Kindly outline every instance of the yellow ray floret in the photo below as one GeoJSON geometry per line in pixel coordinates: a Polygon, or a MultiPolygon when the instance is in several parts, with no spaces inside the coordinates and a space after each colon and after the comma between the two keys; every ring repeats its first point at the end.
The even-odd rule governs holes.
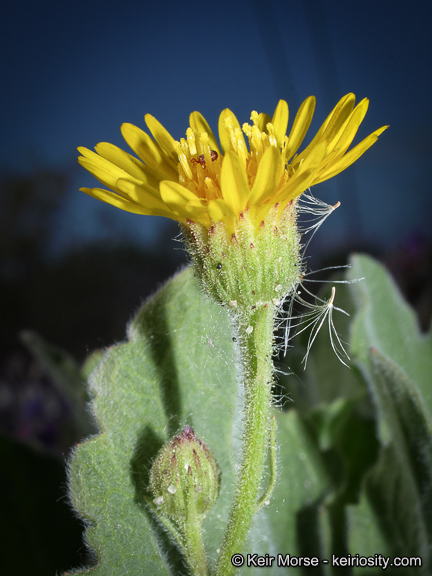
{"type": "Polygon", "coordinates": [[[272,207],[277,204],[280,211],[312,185],[322,182],[340,173],[357,160],[377,139],[388,126],[380,127],[349,151],[348,150],[368,109],[368,99],[363,99],[356,107],[354,94],[347,94],[336,105],[307,147],[299,151],[311,123],[315,107],[315,97],[308,97],[299,108],[290,131],[287,136],[289,114],[287,102],[280,100],[271,119],[267,114],[252,112],[251,123],[241,126],[233,113],[226,108],[219,117],[220,148],[207,122],[199,112],[193,112],[190,117],[190,126],[186,132],[186,137],[177,142],[154,117],[148,114],[144,118],[153,138],[132,124],[123,124],[121,129],[124,138],[138,158],[109,143],[101,143],[96,146],[96,153],[80,146],[79,162],[107,188],[81,188],[85,193],[124,210],[140,214],[165,216],[185,224],[197,222],[209,228],[214,222],[223,221],[231,228],[241,213],[247,210],[256,217],[258,225],[272,207]]]}

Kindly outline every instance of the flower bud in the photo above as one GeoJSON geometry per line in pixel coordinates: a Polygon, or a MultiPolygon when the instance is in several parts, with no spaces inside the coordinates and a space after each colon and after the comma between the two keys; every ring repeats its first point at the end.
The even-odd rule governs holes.
{"type": "Polygon", "coordinates": [[[206,513],[214,504],[219,494],[219,484],[220,470],[213,455],[206,445],[196,436],[194,431],[190,426],[186,426],[181,433],[165,444],[159,452],[153,464],[150,475],[150,487],[156,506],[169,517],[180,525],[184,524],[189,517],[197,515],[204,517],[206,513]]]}

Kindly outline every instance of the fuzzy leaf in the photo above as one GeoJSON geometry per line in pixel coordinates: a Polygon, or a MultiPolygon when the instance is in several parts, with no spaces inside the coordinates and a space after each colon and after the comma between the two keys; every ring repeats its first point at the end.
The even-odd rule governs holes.
{"type": "MultiPolygon", "coordinates": [[[[351,345],[362,367],[369,366],[369,349],[375,348],[401,370],[414,385],[408,391],[418,397],[418,401],[430,416],[432,412],[432,333],[424,335],[420,333],[415,313],[404,300],[390,276],[381,265],[369,257],[358,255],[352,258],[352,267],[348,275],[349,278],[365,277],[364,281],[352,285],[351,290],[358,312],[352,327],[351,345]]],[[[377,395],[377,408],[383,409],[377,395]]]]}
{"type": "MultiPolygon", "coordinates": [[[[376,519],[375,514],[367,497],[363,491],[360,502],[356,505],[347,506],[347,517],[349,529],[347,536],[349,549],[352,554],[357,553],[362,556],[373,556],[378,553],[387,557],[391,555],[391,549],[386,541],[384,537],[384,533],[376,519]]],[[[370,573],[371,567],[365,567],[367,568],[354,570],[354,574],[366,574],[370,573]]]]}
{"type": "MultiPolygon", "coordinates": [[[[345,553],[369,555],[418,555],[423,557],[423,569],[414,568],[414,573],[429,574],[432,508],[432,445],[430,406],[432,362],[431,335],[420,335],[414,313],[403,300],[387,272],[369,257],[355,256],[348,277],[353,280],[364,276],[363,282],[338,287],[336,304],[350,312],[353,323],[351,342],[347,349],[353,361],[351,370],[338,363],[332,353],[327,330],[322,330],[314,344],[306,371],[302,372],[300,363],[302,343],[305,351],[308,336],[304,333],[293,352],[288,357],[296,375],[285,378],[284,389],[311,428],[313,442],[325,465],[330,488],[320,514],[327,512],[329,523],[324,523],[323,541],[330,536],[329,546],[323,548],[323,557],[345,548],[345,553]]],[[[346,342],[350,326],[341,315],[336,327],[346,342]]],[[[362,569],[355,569],[354,574],[363,574],[362,569]]]]}
{"type": "Polygon", "coordinates": [[[127,342],[108,350],[89,381],[93,397],[92,408],[102,432],[78,447],[72,460],[70,474],[70,489],[74,506],[91,524],[86,533],[87,542],[97,553],[98,567],[79,572],[106,576],[123,573],[156,575],[188,573],[178,553],[146,506],[149,469],[156,453],[163,443],[186,424],[190,424],[212,450],[222,470],[222,489],[218,502],[204,522],[205,536],[209,558],[215,559],[225,525],[232,495],[234,472],[231,450],[238,450],[232,438],[240,434],[236,407],[238,400],[234,354],[229,317],[225,311],[201,295],[189,269],[174,278],[152,299],[145,305],[129,327],[127,342]]]}
{"type": "MultiPolygon", "coordinates": [[[[215,560],[225,527],[234,485],[234,466],[238,458],[241,439],[241,396],[237,389],[235,356],[229,319],[225,311],[201,296],[189,270],[170,281],[140,312],[129,328],[129,341],[109,350],[91,378],[90,385],[94,398],[92,407],[103,433],[79,446],[71,464],[70,485],[75,508],[92,523],[86,534],[89,545],[97,552],[99,564],[91,573],[103,575],[114,574],[120,569],[131,573],[174,574],[187,571],[173,545],[165,537],[145,505],[149,468],[153,457],[163,442],[189,422],[213,451],[222,469],[222,491],[215,509],[209,514],[205,524],[205,537],[211,562],[215,560]]],[[[261,553],[319,554],[328,532],[328,519],[322,503],[330,484],[320,454],[304,421],[294,409],[286,413],[276,411],[278,420],[279,466],[281,477],[271,500],[256,520],[244,553],[261,553]],[[310,531],[315,535],[311,544],[310,531]]],[[[323,566],[319,574],[328,574],[323,566]]],[[[243,568],[250,574],[254,569],[243,568]]]]}
{"type": "MultiPolygon", "coordinates": [[[[363,512],[369,507],[381,532],[381,537],[394,555],[421,556],[423,561],[422,569],[414,573],[429,574],[431,569],[432,515],[432,387],[431,383],[432,363],[432,336],[420,334],[414,313],[404,301],[384,268],[371,259],[363,256],[355,256],[350,276],[364,276],[366,281],[352,286],[352,291],[358,311],[352,326],[352,343],[353,355],[366,382],[373,402],[377,420],[378,437],[381,445],[378,460],[367,476],[365,486],[367,501],[363,507],[363,512]]],[[[358,543],[363,539],[358,532],[362,523],[354,522],[352,540],[358,543]]]]}

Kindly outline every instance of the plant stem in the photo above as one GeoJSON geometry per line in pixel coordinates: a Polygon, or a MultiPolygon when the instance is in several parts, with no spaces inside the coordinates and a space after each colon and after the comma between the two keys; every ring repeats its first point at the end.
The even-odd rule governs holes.
{"type": "Polygon", "coordinates": [[[216,568],[216,576],[229,576],[235,573],[235,568],[231,563],[232,554],[241,553],[254,516],[257,510],[257,499],[268,447],[270,421],[271,392],[273,372],[273,337],[275,308],[270,305],[252,310],[243,311],[237,316],[238,332],[242,346],[244,373],[245,401],[244,414],[244,438],[241,467],[238,478],[236,492],[226,533],[216,568]]]}
{"type": "Polygon", "coordinates": [[[185,544],[184,549],[187,559],[192,569],[192,574],[195,576],[209,576],[209,570],[206,553],[202,537],[202,517],[190,511],[188,518],[183,527],[185,544]]]}
{"type": "Polygon", "coordinates": [[[191,568],[193,576],[210,576],[204,544],[202,538],[202,518],[197,514],[195,510],[189,511],[188,519],[180,528],[166,516],[160,513],[156,506],[150,501],[146,502],[158,519],[166,529],[169,534],[173,537],[179,548],[184,554],[191,568]]]}
{"type": "Polygon", "coordinates": [[[272,418],[272,424],[269,435],[269,481],[267,486],[264,492],[257,502],[257,508],[256,512],[257,514],[262,507],[269,499],[273,491],[275,485],[276,479],[276,419],[274,415],[272,418]]]}

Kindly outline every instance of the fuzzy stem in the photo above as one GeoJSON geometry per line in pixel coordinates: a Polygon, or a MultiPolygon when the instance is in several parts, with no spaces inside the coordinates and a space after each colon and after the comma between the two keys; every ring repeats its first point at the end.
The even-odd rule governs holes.
{"type": "Polygon", "coordinates": [[[235,568],[231,563],[232,554],[241,553],[254,516],[257,510],[257,499],[268,447],[270,421],[271,392],[273,372],[272,356],[273,352],[274,306],[265,306],[253,310],[241,311],[237,317],[238,333],[242,343],[245,396],[244,421],[244,438],[241,468],[238,476],[236,492],[226,533],[216,568],[216,576],[229,576],[235,574],[235,568]]]}
{"type": "Polygon", "coordinates": [[[167,531],[174,539],[178,547],[184,554],[189,564],[192,576],[209,576],[209,571],[206,554],[202,537],[202,517],[196,513],[195,509],[189,510],[188,519],[180,528],[166,516],[162,514],[152,502],[148,501],[147,503],[157,518],[163,525],[167,531]]]}
{"type": "Polygon", "coordinates": [[[276,479],[276,419],[274,415],[272,418],[272,425],[270,430],[269,439],[269,481],[267,486],[264,492],[257,502],[257,506],[256,513],[258,513],[262,507],[269,499],[273,491],[275,485],[276,479]]]}
{"type": "Polygon", "coordinates": [[[180,550],[184,552],[184,546],[183,537],[174,523],[166,516],[160,513],[160,512],[155,504],[149,500],[146,501],[147,505],[151,510],[159,522],[164,526],[168,533],[172,536],[174,540],[177,544],[180,550]]]}
{"type": "Polygon", "coordinates": [[[202,538],[202,516],[201,516],[189,510],[188,518],[183,527],[185,544],[184,550],[188,561],[192,569],[193,576],[209,576],[209,571],[206,554],[202,538]]]}

